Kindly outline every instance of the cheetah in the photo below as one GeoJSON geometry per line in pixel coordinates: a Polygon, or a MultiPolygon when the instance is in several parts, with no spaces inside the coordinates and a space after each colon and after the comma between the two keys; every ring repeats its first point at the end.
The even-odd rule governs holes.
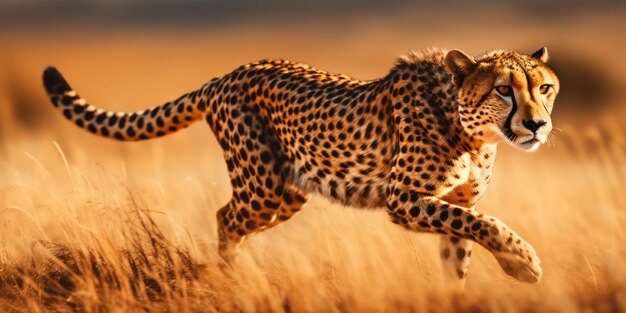
{"type": "Polygon", "coordinates": [[[542,270],[534,248],[498,218],[477,213],[476,204],[484,194],[491,179],[498,144],[504,142],[526,151],[533,151],[546,141],[552,130],[550,114],[559,89],[559,79],[548,64],[548,50],[544,47],[529,55],[509,50],[497,50],[473,57],[459,50],[427,49],[401,56],[385,77],[372,80],[361,80],[320,70],[305,64],[281,60],[264,60],[242,66],[220,78],[214,78],[200,88],[163,105],[132,113],[111,112],[90,105],[74,91],[55,68],[49,67],[43,73],[44,86],[54,106],[68,119],[81,128],[98,135],[123,141],[137,141],[165,136],[201,120],[207,121],[222,149],[232,188],[232,196],[229,202],[217,211],[219,256],[229,265],[236,255],[236,247],[250,234],[273,227],[289,219],[301,209],[311,193],[321,195],[340,204],[354,207],[386,209],[392,222],[412,231],[441,234],[440,252],[445,277],[454,281],[465,281],[474,241],[491,252],[506,274],[520,281],[532,283],[541,280],[542,270]]]}

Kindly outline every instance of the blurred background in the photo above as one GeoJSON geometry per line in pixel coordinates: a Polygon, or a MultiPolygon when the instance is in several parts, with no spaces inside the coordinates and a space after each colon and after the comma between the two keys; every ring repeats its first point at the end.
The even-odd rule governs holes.
{"type": "MultiPolygon", "coordinates": [[[[221,75],[240,64],[263,58],[290,58],[332,71],[340,71],[364,78],[380,77],[392,65],[395,57],[409,50],[435,46],[461,49],[476,54],[489,50],[504,48],[530,52],[547,45],[563,83],[562,99],[569,104],[559,106],[557,113],[588,110],[597,111],[612,102],[622,86],[624,67],[619,51],[623,48],[624,2],[619,0],[581,1],[415,1],[401,0],[379,1],[323,1],[185,0],[128,1],[110,0],[2,0],[0,4],[0,30],[2,34],[2,77],[9,83],[24,88],[38,75],[35,66],[54,64],[67,71],[77,66],[96,75],[79,76],[82,81],[101,78],[105,75],[140,75],[150,69],[162,75],[146,75],[163,84],[192,88],[208,78],[221,75]]],[[[125,93],[117,87],[102,85],[119,94],[125,93]]],[[[137,83],[153,84],[149,79],[138,79],[137,83]]]]}
{"type": "MultiPolygon", "coordinates": [[[[332,72],[340,72],[366,79],[384,76],[397,56],[408,51],[434,46],[459,49],[475,54],[494,49],[513,49],[529,53],[547,45],[563,86],[555,114],[561,116],[583,114],[586,121],[619,102],[623,95],[626,67],[620,52],[625,44],[622,34],[626,4],[620,0],[580,1],[415,1],[401,0],[379,1],[323,1],[185,0],[128,1],[110,0],[1,0],[0,5],[0,74],[6,91],[2,92],[2,114],[14,116],[13,121],[36,129],[51,110],[35,110],[43,101],[39,86],[39,74],[46,65],[56,65],[75,83],[86,97],[115,109],[134,109],[164,101],[183,91],[192,89],[212,77],[222,75],[241,64],[264,58],[285,58],[307,63],[332,72]]],[[[0,134],[9,132],[15,125],[3,123],[0,134]]]]}
{"type": "MultiPolygon", "coordinates": [[[[544,281],[538,286],[519,285],[507,278],[487,252],[477,247],[468,278],[468,297],[449,302],[450,291],[441,283],[436,238],[408,233],[389,223],[385,213],[343,209],[314,196],[308,208],[284,225],[250,238],[244,246],[244,266],[232,289],[230,280],[213,283],[215,266],[195,281],[202,283],[179,297],[203,310],[284,311],[432,311],[431,298],[418,297],[434,290],[441,310],[530,311],[542,308],[554,311],[626,310],[626,247],[626,208],[622,184],[626,181],[626,36],[626,2],[622,0],[526,1],[429,1],[390,0],[386,1],[192,0],[0,0],[0,245],[0,303],[29,303],[26,297],[5,297],[3,264],[21,264],[21,257],[32,257],[31,244],[38,240],[77,245],[87,250],[104,240],[115,250],[128,241],[119,231],[128,226],[129,194],[155,216],[166,237],[177,246],[189,248],[194,259],[203,264],[215,264],[215,211],[227,202],[231,190],[220,148],[206,125],[195,125],[186,131],[158,140],[126,144],[95,137],[71,125],[51,106],[40,83],[44,67],[55,65],[79,93],[94,105],[110,110],[133,111],[164,103],[246,63],[267,58],[283,58],[363,79],[384,77],[400,54],[429,47],[460,49],[474,55],[494,49],[513,49],[529,54],[546,45],[562,85],[553,115],[556,141],[529,155],[504,145],[500,149],[493,182],[479,205],[481,212],[498,216],[535,246],[544,264],[544,281]]],[[[103,303],[133,303],[144,310],[143,300],[110,292],[106,295],[73,294],[74,299],[103,303]]],[[[94,278],[94,291],[102,287],[94,278]]]]}

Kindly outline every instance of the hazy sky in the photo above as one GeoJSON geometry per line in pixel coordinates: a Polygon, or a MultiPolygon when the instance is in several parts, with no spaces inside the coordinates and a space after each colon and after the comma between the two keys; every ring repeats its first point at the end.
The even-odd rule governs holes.
{"type": "Polygon", "coordinates": [[[420,11],[424,9],[462,12],[468,8],[484,10],[507,8],[529,14],[537,18],[550,18],[556,15],[563,15],[578,10],[624,9],[626,1],[620,0],[557,0],[547,1],[537,0],[517,1],[483,0],[462,1],[458,0],[421,1],[409,0],[387,0],[383,1],[367,0],[318,0],[312,1],[264,0],[0,0],[0,27],[51,26],[72,24],[89,25],[152,25],[159,24],[168,25],[203,24],[227,22],[242,19],[257,19],[280,18],[317,19],[329,16],[347,18],[367,13],[374,14],[382,12],[407,11],[420,11]]]}

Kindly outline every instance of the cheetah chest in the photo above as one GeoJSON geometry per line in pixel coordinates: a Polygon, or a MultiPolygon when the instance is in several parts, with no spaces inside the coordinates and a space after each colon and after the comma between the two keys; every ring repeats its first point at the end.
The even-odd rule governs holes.
{"type": "Polygon", "coordinates": [[[461,178],[459,184],[452,187],[442,198],[451,203],[470,208],[474,206],[482,197],[485,193],[492,177],[495,158],[495,148],[481,151],[475,154],[474,153],[466,155],[465,160],[457,169],[461,178]]]}

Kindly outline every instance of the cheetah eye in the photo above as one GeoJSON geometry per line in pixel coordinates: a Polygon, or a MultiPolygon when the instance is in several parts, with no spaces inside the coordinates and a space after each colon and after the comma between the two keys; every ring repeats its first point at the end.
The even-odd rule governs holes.
{"type": "Polygon", "coordinates": [[[510,97],[513,95],[513,91],[511,87],[507,85],[502,85],[500,86],[496,86],[495,88],[496,92],[502,96],[506,97],[510,97]]]}
{"type": "Polygon", "coordinates": [[[553,85],[545,84],[543,86],[542,84],[539,88],[540,93],[544,95],[548,93],[551,90],[552,86],[553,85]]]}

